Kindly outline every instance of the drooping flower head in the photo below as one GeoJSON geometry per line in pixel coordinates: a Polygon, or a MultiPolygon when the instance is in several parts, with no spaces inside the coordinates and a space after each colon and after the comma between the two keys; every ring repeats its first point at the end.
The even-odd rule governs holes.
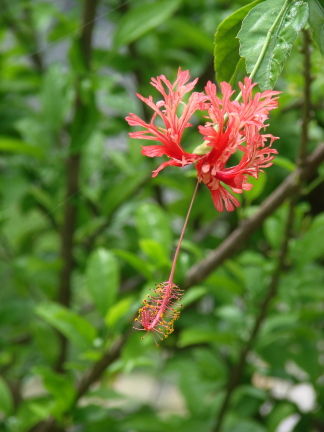
{"type": "Polygon", "coordinates": [[[132,113],[126,119],[130,126],[139,126],[144,129],[128,134],[133,138],[152,140],[158,142],[158,145],[142,146],[142,153],[147,156],[154,157],[166,156],[170,159],[162,164],[152,173],[153,178],[165,167],[171,165],[181,167],[191,164],[195,164],[199,181],[205,183],[210,190],[215,207],[219,211],[232,211],[239,205],[239,201],[232,193],[239,193],[251,189],[252,185],[248,181],[248,176],[258,177],[259,172],[271,165],[277,151],[271,148],[272,143],[278,138],[268,134],[262,134],[261,131],[267,127],[266,121],[271,110],[277,107],[278,92],[270,90],[253,94],[254,85],[249,78],[245,78],[244,83],[239,83],[243,101],[232,100],[233,92],[231,85],[223,81],[220,85],[222,96],[217,95],[216,85],[208,81],[204,92],[193,92],[186,103],[183,97],[193,90],[197,80],[189,82],[190,77],[189,72],[179,69],[176,80],[173,84],[163,75],[151,79],[151,84],[162,94],[162,100],[154,102],[152,96],[146,98],[138,94],[139,98],[152,109],[154,113],[149,123],[132,113]],[[199,110],[206,111],[207,123],[199,127],[199,131],[202,136],[205,150],[204,154],[190,153],[185,151],[182,143],[184,130],[192,126],[189,121],[192,115],[199,110]],[[234,166],[230,156],[239,157],[239,162],[234,166]],[[163,127],[157,124],[158,117],[162,121],[163,127]]]}
{"type": "MultiPolygon", "coordinates": [[[[146,98],[138,94],[139,98],[154,111],[150,123],[131,113],[126,119],[130,126],[140,126],[142,130],[128,134],[133,138],[156,141],[159,144],[142,146],[142,154],[151,157],[167,156],[168,160],[164,162],[152,173],[153,178],[164,168],[171,165],[181,167],[192,164],[196,166],[198,181],[209,187],[215,207],[219,211],[232,211],[239,205],[239,201],[233,194],[249,190],[252,186],[248,181],[249,176],[257,177],[263,169],[270,166],[277,151],[271,148],[272,144],[277,138],[269,134],[260,133],[267,127],[266,123],[270,111],[277,107],[278,91],[268,91],[253,94],[254,85],[249,78],[244,78],[244,83],[240,83],[242,102],[232,98],[234,92],[230,84],[224,82],[220,83],[221,97],[217,92],[216,85],[208,81],[204,92],[192,92],[198,79],[190,82],[189,72],[179,69],[176,80],[173,84],[163,75],[151,79],[151,83],[162,96],[161,100],[154,102],[152,96],[146,98]],[[202,143],[198,143],[193,153],[186,152],[183,145],[183,136],[185,129],[192,127],[190,119],[196,111],[203,111],[207,122],[198,128],[202,138],[202,143]],[[192,91],[186,103],[184,98],[192,91]]],[[[179,315],[179,301],[183,292],[173,282],[176,265],[183,237],[188,221],[191,209],[198,187],[197,183],[185,220],[174,256],[168,281],[157,285],[152,294],[146,299],[135,320],[135,328],[153,333],[162,339],[168,336],[173,330],[173,324],[179,315]]]]}
{"type": "Polygon", "coordinates": [[[127,116],[126,120],[130,126],[141,126],[143,130],[135,132],[131,132],[128,136],[135,138],[156,141],[160,143],[159,145],[150,145],[142,147],[142,154],[151,157],[159,157],[164,155],[168,156],[169,160],[163,163],[153,172],[152,176],[155,177],[161,170],[170,165],[182,167],[191,164],[197,160],[200,156],[186,152],[182,147],[181,142],[185,129],[192,126],[189,121],[193,114],[198,110],[204,109],[207,98],[205,94],[198,92],[192,92],[187,102],[184,101],[185,95],[193,90],[198,80],[198,79],[189,82],[190,76],[188,71],[183,71],[179,68],[176,80],[173,84],[163,75],[151,79],[151,85],[156,88],[163,98],[155,103],[151,95],[147,98],[137,93],[137,97],[153,110],[153,115],[149,123],[132,113],[127,116]],[[162,122],[163,126],[157,124],[158,121],[162,122]]]}
{"type": "Polygon", "coordinates": [[[242,95],[242,102],[232,101],[231,97],[234,93],[230,85],[225,82],[220,83],[222,98],[218,97],[215,84],[208,82],[205,88],[205,92],[208,97],[209,104],[208,109],[208,122],[203,126],[199,126],[199,131],[203,136],[210,151],[197,161],[196,167],[199,180],[206,184],[210,191],[217,211],[232,211],[239,205],[239,201],[232,193],[241,193],[245,190],[249,190],[253,187],[248,181],[248,175],[257,178],[260,171],[264,168],[270,166],[277,151],[271,148],[272,142],[278,138],[268,134],[263,134],[259,132],[267,126],[265,122],[268,118],[269,111],[277,107],[277,91],[267,91],[253,95],[252,90],[254,86],[249,78],[245,78],[244,84],[239,83],[242,95]],[[239,158],[239,162],[235,165],[229,160],[233,155],[239,158]]]}

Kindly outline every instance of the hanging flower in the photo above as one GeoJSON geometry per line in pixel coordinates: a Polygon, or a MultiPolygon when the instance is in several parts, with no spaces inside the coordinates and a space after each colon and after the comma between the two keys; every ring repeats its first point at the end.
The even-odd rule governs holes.
{"type": "Polygon", "coordinates": [[[179,69],[176,81],[172,84],[164,75],[152,78],[151,83],[161,94],[163,99],[154,103],[152,96],[146,98],[138,94],[137,96],[155,112],[149,124],[136,115],[131,113],[126,119],[130,126],[139,126],[144,129],[128,134],[133,138],[152,140],[161,143],[157,145],[142,146],[142,154],[151,157],[158,157],[166,155],[170,159],[162,164],[151,174],[154,178],[161,170],[170,165],[182,167],[191,164],[195,164],[199,181],[205,183],[210,190],[215,207],[219,211],[233,211],[240,203],[233,193],[240,193],[253,187],[248,181],[248,176],[258,177],[259,173],[265,168],[270,166],[277,151],[271,147],[273,142],[278,138],[268,134],[262,134],[261,131],[267,127],[266,121],[271,110],[277,107],[279,92],[270,90],[253,94],[254,85],[249,78],[245,78],[243,83],[239,83],[242,98],[242,102],[232,99],[234,92],[230,84],[223,81],[220,85],[222,96],[218,97],[215,83],[208,82],[204,92],[192,92],[187,103],[183,100],[185,95],[193,90],[198,79],[189,82],[190,77],[189,72],[179,69]],[[185,129],[192,126],[189,121],[193,114],[198,110],[207,111],[207,121],[205,125],[199,127],[199,131],[205,141],[197,149],[204,147],[203,155],[198,151],[191,153],[186,152],[182,146],[183,134],[185,129]],[[232,158],[239,158],[237,165],[233,164],[232,158]],[[159,118],[163,126],[156,124],[159,118]]]}
{"type": "Polygon", "coordinates": [[[239,83],[242,95],[242,102],[231,101],[231,97],[234,93],[230,85],[225,82],[221,82],[222,99],[217,96],[215,84],[208,82],[205,88],[205,92],[208,97],[209,104],[208,109],[208,121],[205,126],[200,126],[199,131],[203,136],[210,151],[197,161],[196,167],[199,180],[206,184],[210,190],[215,207],[219,211],[232,211],[239,205],[239,201],[232,193],[241,193],[252,188],[252,184],[248,183],[248,176],[258,177],[259,172],[264,168],[270,166],[277,151],[270,146],[278,138],[268,134],[261,134],[260,130],[268,126],[264,123],[268,118],[269,111],[277,107],[277,91],[267,91],[253,95],[252,90],[254,86],[249,78],[245,78],[244,84],[239,83]],[[235,166],[230,163],[230,159],[233,155],[238,157],[239,161],[235,166]]]}
{"type": "Polygon", "coordinates": [[[138,98],[153,110],[153,115],[149,123],[132,113],[125,117],[130,126],[140,126],[142,130],[129,133],[130,137],[155,141],[160,144],[142,146],[142,154],[151,157],[167,156],[168,160],[164,162],[152,173],[153,178],[164,168],[171,165],[181,167],[192,164],[196,167],[198,179],[178,242],[172,263],[168,281],[157,285],[140,309],[135,320],[135,328],[152,333],[163,339],[173,332],[174,321],[179,317],[179,301],[184,293],[174,282],[175,269],[181,245],[198,187],[198,182],[204,183],[210,190],[215,207],[219,211],[232,211],[239,206],[239,201],[233,194],[251,189],[252,185],[248,181],[249,175],[256,178],[263,169],[270,166],[277,151],[271,147],[277,137],[261,133],[267,126],[266,121],[271,110],[277,107],[278,91],[268,91],[253,94],[254,85],[249,78],[245,78],[243,83],[239,83],[241,101],[231,99],[234,92],[230,84],[224,82],[220,83],[221,97],[217,94],[216,85],[208,81],[204,92],[192,92],[186,102],[183,98],[194,89],[197,79],[190,82],[189,71],[183,71],[179,68],[176,80],[173,84],[163,75],[151,79],[151,83],[162,96],[162,100],[154,102],[152,96],[146,98],[138,94],[138,98]],[[204,141],[191,153],[185,151],[182,144],[184,131],[191,126],[190,119],[196,111],[205,111],[207,121],[205,125],[199,127],[199,131],[204,141]]]}
{"type": "Polygon", "coordinates": [[[153,177],[157,176],[159,172],[167,166],[171,165],[181,167],[191,164],[199,159],[199,155],[188,153],[182,148],[181,143],[185,129],[192,126],[189,121],[193,114],[198,110],[204,109],[207,98],[205,94],[198,92],[193,92],[190,96],[187,103],[184,100],[185,95],[193,90],[198,80],[198,79],[189,82],[190,76],[188,71],[183,71],[179,68],[176,80],[173,84],[163,75],[151,79],[151,85],[157,89],[162,96],[162,100],[154,102],[152,96],[146,98],[139,94],[136,96],[154,111],[153,115],[149,123],[132,113],[127,116],[126,120],[130,126],[139,126],[145,129],[139,131],[130,133],[129,136],[133,138],[157,141],[161,145],[150,145],[142,147],[142,154],[151,157],[159,157],[165,155],[169,157],[168,161],[161,164],[152,174],[153,177]],[[163,126],[158,126],[158,121],[162,122],[163,126]]]}

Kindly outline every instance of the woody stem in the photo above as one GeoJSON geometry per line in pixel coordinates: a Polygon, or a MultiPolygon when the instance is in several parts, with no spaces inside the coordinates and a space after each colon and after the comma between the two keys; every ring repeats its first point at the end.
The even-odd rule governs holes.
{"type": "Polygon", "coordinates": [[[173,281],[175,271],[179,253],[181,248],[181,246],[183,239],[188,223],[193,204],[196,196],[199,185],[198,179],[191,199],[185,219],[181,232],[177,245],[174,255],[173,259],[170,273],[168,281],[172,283],[173,281]]]}

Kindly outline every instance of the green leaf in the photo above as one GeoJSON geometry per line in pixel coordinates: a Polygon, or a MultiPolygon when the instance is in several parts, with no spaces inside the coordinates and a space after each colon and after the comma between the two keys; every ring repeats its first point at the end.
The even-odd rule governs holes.
{"type": "Polygon", "coordinates": [[[266,432],[266,429],[261,425],[256,422],[255,421],[242,419],[241,417],[237,417],[235,420],[233,419],[227,423],[225,429],[224,427],[224,432],[266,432]]]}
{"type": "Polygon", "coordinates": [[[7,152],[27,155],[35,157],[40,158],[44,155],[41,149],[37,147],[27,143],[21,140],[9,137],[4,136],[0,136],[0,152],[7,152]]]}
{"type": "Polygon", "coordinates": [[[9,415],[11,412],[13,408],[13,402],[10,390],[8,386],[4,380],[0,376],[0,413],[4,413],[5,415],[9,415]]]}
{"type": "Polygon", "coordinates": [[[206,294],[207,290],[207,288],[202,286],[196,286],[191,288],[186,292],[181,300],[181,306],[186,307],[195,302],[206,294]]]}
{"type": "Polygon", "coordinates": [[[140,239],[139,244],[141,249],[146,255],[155,265],[157,267],[164,267],[169,265],[169,258],[164,247],[158,242],[155,240],[151,239],[147,239],[143,238],[145,239],[140,239]]]}
{"type": "Polygon", "coordinates": [[[86,273],[86,286],[97,308],[104,317],[111,306],[112,306],[116,298],[119,285],[119,270],[117,261],[114,255],[110,251],[100,248],[93,252],[90,256],[87,264],[86,273]]]}
{"type": "Polygon", "coordinates": [[[294,258],[299,265],[304,265],[316,259],[324,257],[324,244],[323,240],[324,236],[324,215],[321,214],[315,218],[311,226],[307,232],[295,243],[292,253],[294,258]]]}
{"type": "Polygon", "coordinates": [[[309,22],[311,29],[313,37],[319,48],[324,55],[324,0],[309,0],[309,22]]]}
{"type": "Polygon", "coordinates": [[[197,48],[206,51],[211,54],[213,53],[213,44],[208,33],[202,28],[198,27],[195,23],[183,18],[176,17],[171,19],[167,22],[172,32],[176,28],[176,42],[179,44],[178,40],[181,41],[181,45],[185,46],[189,46],[192,48],[197,48]]]}
{"type": "Polygon", "coordinates": [[[234,339],[235,339],[234,335],[227,332],[223,332],[221,333],[216,330],[209,329],[191,328],[186,328],[181,334],[179,339],[179,343],[178,343],[181,348],[195,344],[206,343],[218,343],[226,345],[232,344],[234,339]]]}
{"type": "Polygon", "coordinates": [[[56,132],[63,125],[64,117],[71,105],[72,98],[67,99],[67,93],[64,88],[67,87],[67,82],[66,75],[62,67],[56,64],[48,69],[44,77],[41,94],[42,106],[42,118],[48,125],[50,130],[56,132]]]}
{"type": "Polygon", "coordinates": [[[295,408],[293,404],[287,402],[283,402],[278,405],[274,406],[274,407],[271,412],[267,417],[266,422],[268,432],[276,432],[278,429],[279,424],[286,418],[295,413],[295,408]]]}
{"type": "Polygon", "coordinates": [[[293,172],[296,168],[296,166],[292,161],[285,157],[281,156],[276,156],[276,157],[273,162],[273,165],[275,165],[285,169],[290,172],[293,172]]]}
{"type": "Polygon", "coordinates": [[[105,317],[105,323],[106,323],[108,327],[112,328],[116,326],[120,320],[130,313],[132,310],[132,305],[134,301],[133,297],[129,296],[122,299],[117,303],[112,306],[108,311],[106,316],[105,317]]]}
{"type": "Polygon", "coordinates": [[[250,191],[246,191],[245,196],[246,199],[248,204],[249,204],[260,196],[262,193],[266,184],[266,175],[265,173],[261,173],[258,177],[257,179],[253,177],[249,177],[249,178],[248,182],[252,184],[254,186],[253,187],[250,191]]]}
{"type": "Polygon", "coordinates": [[[114,187],[107,191],[104,206],[104,211],[109,214],[116,210],[121,203],[125,202],[137,192],[146,182],[150,177],[145,170],[141,169],[135,173],[131,176],[127,176],[121,181],[119,183],[118,187],[114,187]]]}
{"type": "Polygon", "coordinates": [[[41,377],[44,385],[47,390],[54,398],[53,404],[51,408],[51,413],[56,416],[60,417],[60,415],[68,409],[74,400],[75,394],[74,384],[72,379],[69,376],[56,373],[46,367],[40,367],[35,367],[35,373],[41,377]]]}
{"type": "Polygon", "coordinates": [[[62,306],[55,303],[47,302],[39,305],[36,309],[36,313],[47,322],[63,334],[76,345],[83,349],[88,348],[92,344],[96,334],[96,329],[86,320],[72,311],[62,306]]]}
{"type": "Polygon", "coordinates": [[[114,249],[114,254],[121,258],[134,268],[138,273],[143,275],[146,279],[150,279],[152,274],[151,268],[151,264],[148,263],[143,259],[139,257],[135,254],[131,252],[124,250],[114,249]]]}
{"type": "Polygon", "coordinates": [[[129,44],[142,36],[149,31],[157,27],[171,16],[179,6],[182,0],[159,0],[148,5],[143,4],[130,9],[121,19],[114,37],[114,45],[118,47],[129,44]]]}
{"type": "Polygon", "coordinates": [[[165,249],[166,253],[169,253],[171,246],[172,238],[169,219],[162,209],[158,205],[151,203],[144,203],[138,207],[135,217],[137,227],[140,237],[145,238],[150,238],[154,240],[159,243],[165,249]]]}
{"type": "Polygon", "coordinates": [[[240,60],[239,51],[239,41],[236,37],[241,27],[242,21],[250,10],[262,0],[256,0],[239,9],[229,16],[224,19],[217,27],[214,40],[214,65],[217,81],[230,81],[235,72],[235,71],[240,60]]]}
{"type": "Polygon", "coordinates": [[[258,5],[252,9],[242,23],[242,27],[238,35],[240,42],[240,55],[245,58],[247,71],[262,90],[272,88],[276,82],[290,53],[291,49],[299,31],[303,28],[307,21],[308,15],[308,4],[306,0],[295,1],[283,0],[268,0],[258,5]]]}

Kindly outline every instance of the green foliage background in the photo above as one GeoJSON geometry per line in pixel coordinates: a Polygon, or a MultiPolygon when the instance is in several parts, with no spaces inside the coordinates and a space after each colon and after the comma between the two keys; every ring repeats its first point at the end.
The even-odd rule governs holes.
{"type": "MultiPolygon", "coordinates": [[[[265,223],[225,263],[184,294],[182,316],[177,322],[175,333],[159,346],[150,338],[132,330],[132,320],[146,292],[167,276],[170,259],[195,182],[191,171],[170,168],[151,180],[151,171],[158,163],[140,155],[140,143],[129,139],[125,116],[130,112],[148,115],[134,93],[153,94],[148,80],[162,73],[173,79],[179,66],[200,77],[200,89],[208,79],[216,79],[233,81],[253,71],[263,41],[272,30],[270,43],[255,76],[261,88],[273,85],[282,92],[279,109],[271,115],[270,133],[280,137],[276,144],[280,154],[273,167],[261,176],[253,190],[244,195],[240,209],[232,214],[216,214],[207,188],[201,186],[186,236],[176,277],[180,287],[191,267],[217,248],[237,226],[253,213],[295,167],[300,143],[304,86],[302,28],[311,28],[311,50],[312,102],[307,151],[312,152],[323,140],[324,52],[324,6],[322,1],[246,1],[175,0],[99,1],[89,22],[89,1],[1,0],[0,59],[0,268],[2,285],[0,295],[0,431],[169,432],[211,432],[231,377],[235,373],[240,351],[247,341],[275,268],[281,246],[288,206],[286,202],[266,219],[265,223]],[[252,14],[241,24],[248,11],[262,11],[260,23],[252,14]],[[87,29],[93,25],[91,48],[85,43],[87,29]],[[280,8],[285,21],[271,28],[280,8]]],[[[223,432],[275,432],[283,420],[294,414],[296,432],[324,430],[323,341],[324,279],[324,171],[322,165],[298,197],[285,269],[280,278],[279,287],[251,349],[225,417],[223,432]],[[277,386],[294,389],[307,384],[315,399],[306,409],[302,399],[310,400],[308,393],[294,399],[288,390],[279,395],[277,386]]],[[[197,146],[198,134],[186,135],[187,149],[197,146]]]]}

